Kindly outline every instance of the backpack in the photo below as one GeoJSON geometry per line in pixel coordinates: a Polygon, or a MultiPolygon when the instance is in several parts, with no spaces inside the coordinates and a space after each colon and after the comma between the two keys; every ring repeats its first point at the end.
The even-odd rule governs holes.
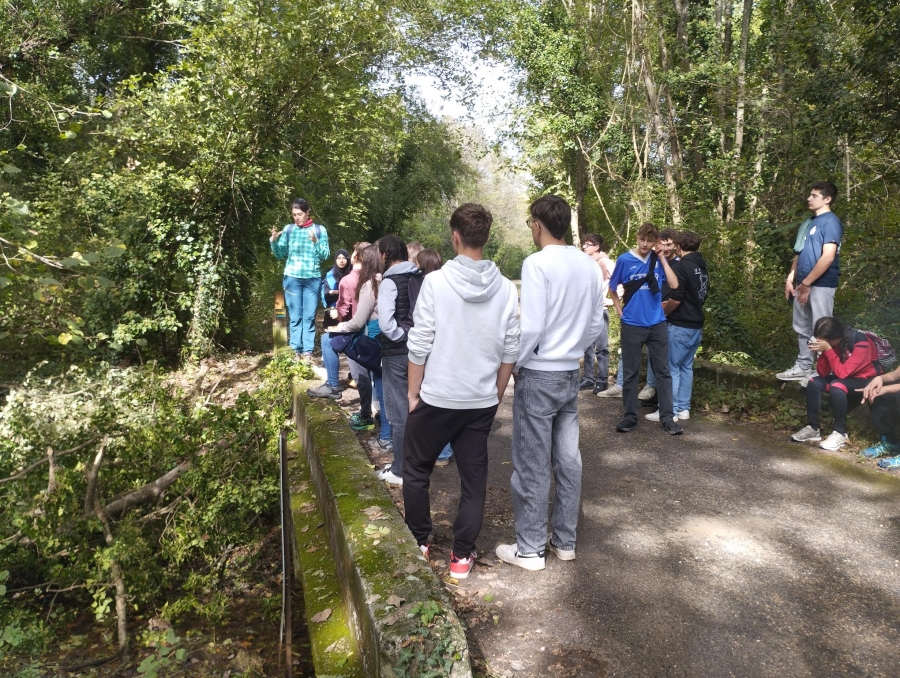
{"type": "Polygon", "coordinates": [[[872,346],[873,362],[879,375],[892,369],[897,363],[897,355],[890,343],[873,332],[866,330],[858,330],[866,336],[872,346]]]}

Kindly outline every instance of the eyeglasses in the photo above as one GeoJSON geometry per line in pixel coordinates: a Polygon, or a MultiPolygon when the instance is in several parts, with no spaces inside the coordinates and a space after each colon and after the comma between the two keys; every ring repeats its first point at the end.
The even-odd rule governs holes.
{"type": "Polygon", "coordinates": [[[535,221],[535,220],[531,218],[527,218],[526,221],[526,226],[530,229],[533,225],[535,221]]]}
{"type": "Polygon", "coordinates": [[[582,249],[589,247],[598,247],[600,246],[596,244],[591,242],[586,242],[582,245],[582,249]]]}

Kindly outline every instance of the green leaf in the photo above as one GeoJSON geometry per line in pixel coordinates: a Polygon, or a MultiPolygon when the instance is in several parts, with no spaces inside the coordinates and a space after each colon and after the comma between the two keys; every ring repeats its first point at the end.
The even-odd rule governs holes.
{"type": "Polygon", "coordinates": [[[89,264],[83,259],[71,257],[68,257],[61,260],[62,265],[68,268],[76,268],[80,266],[85,266],[89,264]]]}
{"type": "Polygon", "coordinates": [[[50,277],[43,277],[39,278],[37,282],[41,285],[46,286],[55,286],[59,287],[60,285],[59,281],[54,278],[50,277]]]}
{"type": "Polygon", "coordinates": [[[42,303],[46,300],[45,299],[41,290],[35,290],[32,295],[35,300],[42,303]]]}
{"type": "Polygon", "coordinates": [[[4,288],[9,285],[12,284],[12,280],[4,276],[0,276],[0,289],[4,288]]]}
{"type": "Polygon", "coordinates": [[[5,172],[12,175],[20,173],[21,169],[11,164],[4,164],[2,169],[5,172]]]}
{"type": "Polygon", "coordinates": [[[186,651],[184,648],[180,648],[176,650],[175,655],[176,660],[180,661],[184,661],[186,657],[186,651]]]}
{"type": "Polygon", "coordinates": [[[107,119],[111,119],[113,116],[112,112],[108,110],[104,110],[100,112],[102,116],[107,119]]]}
{"type": "Polygon", "coordinates": [[[13,83],[9,83],[0,81],[0,90],[10,96],[12,96],[16,94],[18,90],[17,85],[13,83]]]}
{"type": "Polygon", "coordinates": [[[118,258],[125,252],[126,248],[125,244],[121,243],[118,243],[109,247],[104,251],[104,255],[109,258],[118,258]]]}
{"type": "Polygon", "coordinates": [[[111,288],[115,286],[115,282],[105,277],[100,276],[97,279],[99,286],[106,289],[111,288]]]}
{"type": "Polygon", "coordinates": [[[66,139],[68,140],[77,138],[77,133],[70,130],[65,131],[67,132],[62,133],[59,135],[60,139],[66,139]]]}
{"type": "Polygon", "coordinates": [[[78,279],[78,285],[84,289],[89,290],[94,289],[96,282],[96,278],[93,276],[84,276],[79,278],[78,279]]]}
{"type": "Polygon", "coordinates": [[[102,257],[99,253],[88,252],[82,255],[83,259],[91,263],[96,263],[100,261],[102,257]]]}
{"type": "Polygon", "coordinates": [[[60,345],[67,345],[74,335],[65,332],[58,335],[57,339],[60,345]]]}
{"type": "Polygon", "coordinates": [[[147,342],[146,339],[140,338],[135,340],[135,343],[139,346],[143,347],[147,346],[147,342]]]}

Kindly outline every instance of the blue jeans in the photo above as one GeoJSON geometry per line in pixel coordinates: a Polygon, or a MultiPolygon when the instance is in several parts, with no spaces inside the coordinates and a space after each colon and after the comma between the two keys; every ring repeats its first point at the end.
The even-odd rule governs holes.
{"type": "Polygon", "coordinates": [[[445,460],[451,458],[453,454],[453,451],[450,443],[448,443],[443,449],[440,454],[438,458],[440,460],[445,460]]]}
{"type": "Polygon", "coordinates": [[[337,388],[339,384],[339,358],[331,346],[330,335],[324,331],[320,338],[320,343],[322,356],[327,376],[326,383],[333,388],[337,388]]]}
{"type": "Polygon", "coordinates": [[[689,409],[692,391],[694,357],[702,339],[702,329],[692,329],[668,324],[669,348],[669,362],[672,381],[673,401],[675,414],[689,409]]]}
{"type": "Polygon", "coordinates": [[[563,549],[575,549],[580,503],[582,463],[579,447],[579,430],[577,404],[580,370],[553,372],[521,368],[515,382],[513,409],[512,455],[513,469],[511,488],[518,552],[523,555],[539,553],[545,550],[547,540],[548,504],[552,473],[556,482],[551,518],[552,544],[563,549]]]}
{"type": "Polygon", "coordinates": [[[285,300],[290,318],[290,345],[293,350],[303,353],[312,353],[314,349],[315,337],[315,316],[318,305],[321,286],[321,278],[307,278],[301,279],[283,275],[283,285],[285,293],[285,300]]]}
{"type": "MultiPolygon", "coordinates": [[[[647,374],[646,387],[656,388],[656,383],[655,376],[652,369],[652,366],[648,359],[647,368],[647,374]]],[[[616,384],[622,388],[624,382],[622,361],[620,356],[617,371],[617,375],[616,384]]]]}
{"type": "Polygon", "coordinates": [[[386,411],[391,424],[393,451],[394,456],[391,471],[396,475],[402,477],[403,469],[404,440],[406,424],[409,412],[408,387],[408,354],[382,356],[382,373],[384,388],[386,411]]]}

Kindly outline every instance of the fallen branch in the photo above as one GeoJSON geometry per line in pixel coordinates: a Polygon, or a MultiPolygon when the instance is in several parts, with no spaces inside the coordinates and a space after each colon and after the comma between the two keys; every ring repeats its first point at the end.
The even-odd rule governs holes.
{"type": "MultiPolygon", "coordinates": [[[[13,481],[22,477],[34,469],[49,461],[49,456],[35,462],[16,474],[5,478],[0,479],[0,484],[13,481]]],[[[53,457],[56,459],[63,456],[77,452],[87,447],[97,441],[100,437],[99,435],[93,437],[87,441],[73,448],[60,452],[54,453],[53,457]]]]}
{"type": "Polygon", "coordinates": [[[193,461],[187,460],[182,462],[165,474],[157,479],[110,502],[102,511],[105,518],[117,518],[131,508],[138,505],[157,498],[185,472],[193,466],[193,461]]]}
{"type": "Polygon", "coordinates": [[[105,658],[94,659],[71,665],[63,669],[64,673],[72,673],[84,670],[84,669],[98,667],[111,662],[121,657],[122,653],[121,652],[105,658]]]}
{"type": "Polygon", "coordinates": [[[92,465],[86,469],[86,474],[87,486],[84,503],[84,516],[86,520],[96,513],[95,501],[96,499],[96,488],[100,467],[102,463],[108,441],[108,435],[104,440],[99,449],[92,465]]]}

